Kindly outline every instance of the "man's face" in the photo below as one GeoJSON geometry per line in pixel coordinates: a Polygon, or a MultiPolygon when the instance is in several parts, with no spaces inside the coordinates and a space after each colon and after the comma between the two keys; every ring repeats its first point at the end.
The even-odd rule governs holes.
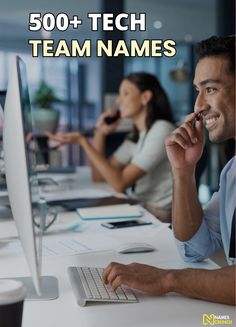
{"type": "Polygon", "coordinates": [[[202,116],[204,124],[209,133],[209,137],[212,142],[222,142],[231,138],[235,138],[235,75],[229,71],[229,63],[228,59],[222,56],[212,56],[201,59],[196,66],[194,82],[198,95],[195,103],[195,107],[194,111],[197,113],[202,112],[202,116]]]}

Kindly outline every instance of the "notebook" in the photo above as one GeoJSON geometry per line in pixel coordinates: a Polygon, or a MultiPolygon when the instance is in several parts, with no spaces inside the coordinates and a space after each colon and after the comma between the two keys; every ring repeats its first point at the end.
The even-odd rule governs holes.
{"type": "Polygon", "coordinates": [[[120,204],[116,205],[112,205],[95,207],[82,208],[79,208],[76,210],[79,216],[82,220],[106,219],[130,218],[138,218],[142,216],[142,213],[141,213],[136,205],[124,204],[120,204]]]}

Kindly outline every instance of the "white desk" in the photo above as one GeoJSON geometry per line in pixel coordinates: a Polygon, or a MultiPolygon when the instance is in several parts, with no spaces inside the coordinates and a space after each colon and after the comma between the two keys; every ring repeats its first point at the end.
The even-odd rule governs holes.
{"type": "Polygon", "coordinates": [[[91,179],[91,169],[86,166],[78,168],[76,173],[70,174],[40,174],[39,177],[42,178],[46,177],[51,177],[63,187],[59,186],[59,190],[62,189],[64,190],[61,192],[53,192],[52,189],[58,189],[58,187],[54,185],[43,187],[42,190],[45,189],[50,191],[48,192],[44,192],[43,196],[45,196],[47,200],[67,199],[78,198],[83,198],[96,197],[98,196],[103,197],[112,195],[117,194],[112,187],[105,183],[93,183],[91,179]]]}
{"type": "MultiPolygon", "coordinates": [[[[23,321],[23,327],[79,327],[77,326],[88,327],[110,326],[117,327],[125,326],[146,327],[153,326],[168,327],[172,326],[189,327],[197,327],[202,326],[202,317],[203,313],[213,313],[219,315],[229,315],[232,320],[235,311],[233,307],[186,298],[176,294],[169,294],[163,297],[152,297],[138,293],[139,303],[131,304],[98,304],[92,305],[82,308],[77,305],[68,278],[66,270],[68,266],[72,265],[91,266],[105,266],[112,261],[116,261],[124,263],[137,262],[164,267],[172,268],[197,267],[214,268],[214,265],[209,262],[198,264],[190,264],[186,265],[180,258],[176,248],[172,233],[168,228],[164,228],[161,232],[156,232],[156,237],[151,238],[158,250],[152,253],[127,255],[116,254],[115,251],[108,251],[93,253],[67,256],[47,257],[43,257],[43,274],[57,276],[59,283],[59,289],[60,295],[58,299],[53,301],[25,302],[23,321]]],[[[18,254],[13,254],[4,257],[0,247],[0,277],[6,277],[23,276],[28,274],[28,269],[24,257],[18,254]]],[[[0,222],[0,237],[14,234],[13,222],[0,222]]],[[[74,237],[75,233],[58,233],[53,235],[47,236],[55,240],[72,235],[74,237]]],[[[75,213],[65,213],[63,218],[67,217],[71,219],[75,218],[75,213]]],[[[144,227],[138,227],[140,235],[144,234],[144,227]]],[[[79,239],[80,231],[76,235],[79,239]]],[[[128,233],[126,228],[124,235],[128,233]]]]}

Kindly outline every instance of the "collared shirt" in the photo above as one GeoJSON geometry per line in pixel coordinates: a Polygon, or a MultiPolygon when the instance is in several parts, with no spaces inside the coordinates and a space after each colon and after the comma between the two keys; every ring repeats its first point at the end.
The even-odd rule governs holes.
{"type": "Polygon", "coordinates": [[[235,264],[235,258],[230,258],[229,255],[230,241],[231,237],[232,221],[234,216],[236,201],[236,157],[233,157],[226,165],[222,171],[220,178],[220,186],[219,191],[213,194],[212,198],[208,203],[204,210],[203,220],[201,225],[196,233],[189,241],[185,242],[176,241],[181,254],[185,261],[200,261],[210,257],[214,252],[221,248],[223,248],[229,265],[235,264]]]}

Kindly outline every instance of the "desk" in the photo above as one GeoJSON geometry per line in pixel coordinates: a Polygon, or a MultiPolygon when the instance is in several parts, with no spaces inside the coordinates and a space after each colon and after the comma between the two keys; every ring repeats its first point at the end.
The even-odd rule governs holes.
{"type": "Polygon", "coordinates": [[[86,198],[94,198],[98,196],[101,197],[111,196],[112,195],[117,194],[111,186],[104,182],[94,183],[91,178],[91,171],[90,167],[86,166],[82,166],[77,169],[75,173],[59,174],[51,174],[47,173],[45,174],[41,173],[38,178],[46,178],[51,177],[56,183],[58,181],[59,187],[52,185],[47,187],[43,187],[42,190],[49,190],[49,192],[44,192],[42,196],[46,198],[45,199],[50,201],[63,199],[86,198]]]}
{"type": "MultiPolygon", "coordinates": [[[[112,261],[116,261],[124,263],[139,262],[166,268],[202,267],[211,269],[217,267],[209,261],[195,264],[187,264],[182,261],[177,251],[172,233],[169,228],[163,228],[162,231],[156,234],[155,245],[158,251],[150,253],[122,255],[118,254],[114,251],[104,251],[93,253],[67,256],[47,257],[43,257],[43,274],[57,276],[59,283],[59,291],[60,295],[58,299],[53,301],[25,302],[23,321],[22,327],[96,327],[103,326],[124,327],[128,326],[143,327],[169,327],[174,326],[185,327],[197,327],[202,326],[202,313],[213,313],[217,315],[229,315],[231,319],[234,319],[234,307],[206,302],[187,298],[176,294],[169,294],[163,297],[153,297],[138,293],[139,303],[131,304],[98,304],[92,305],[82,308],[77,305],[71,287],[66,270],[68,266],[72,265],[89,266],[105,266],[112,261]]],[[[5,257],[0,252],[0,277],[13,277],[17,274],[22,276],[28,274],[28,269],[24,257],[15,254],[5,257]]],[[[14,234],[13,222],[0,222],[0,235],[1,237],[10,233],[14,234]]],[[[55,240],[65,237],[65,232],[47,236],[55,240]]],[[[76,214],[72,212],[61,214],[70,219],[74,219],[76,214]]],[[[138,227],[141,234],[143,227],[138,227]]]]}

